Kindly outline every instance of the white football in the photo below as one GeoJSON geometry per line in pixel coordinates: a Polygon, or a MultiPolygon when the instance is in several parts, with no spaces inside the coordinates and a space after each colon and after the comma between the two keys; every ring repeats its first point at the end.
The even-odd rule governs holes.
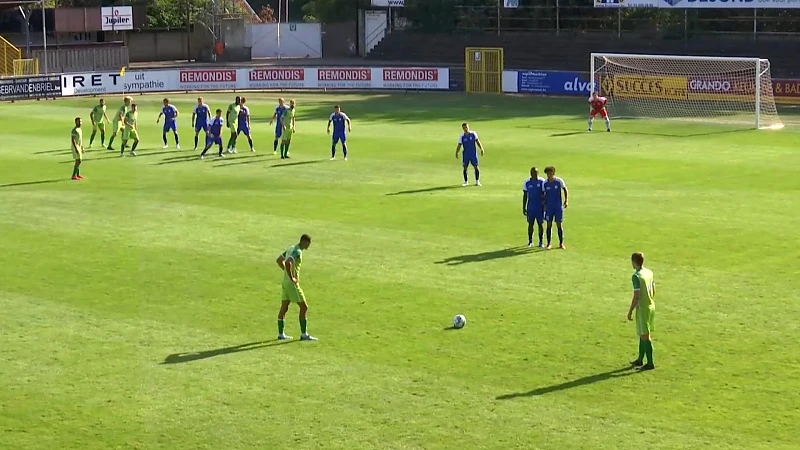
{"type": "Polygon", "coordinates": [[[463,328],[466,325],[467,321],[466,317],[464,315],[458,314],[460,315],[456,315],[453,319],[453,327],[457,329],[463,328]]]}

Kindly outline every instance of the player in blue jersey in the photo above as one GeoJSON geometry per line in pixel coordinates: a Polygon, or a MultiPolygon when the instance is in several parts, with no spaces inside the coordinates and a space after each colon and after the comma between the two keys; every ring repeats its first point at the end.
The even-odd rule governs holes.
{"type": "Polygon", "coordinates": [[[565,249],[562,224],[564,211],[568,206],[568,192],[567,187],[563,179],[555,176],[556,170],[555,166],[549,166],[544,169],[547,176],[544,184],[545,206],[545,218],[547,221],[547,249],[551,249],[552,224],[555,220],[558,229],[559,247],[565,249]],[[562,200],[562,190],[563,192],[563,203],[562,200]]]}
{"type": "Polygon", "coordinates": [[[194,140],[194,150],[197,150],[199,134],[201,130],[208,136],[208,125],[211,114],[210,108],[204,101],[203,97],[199,97],[197,100],[197,105],[194,109],[192,116],[192,125],[194,128],[195,133],[194,140]]]}
{"type": "Polygon", "coordinates": [[[219,149],[218,157],[224,157],[222,142],[222,137],[224,121],[222,117],[222,110],[217,108],[215,117],[212,119],[210,124],[207,129],[206,142],[204,149],[200,155],[200,159],[203,159],[206,153],[214,144],[218,145],[219,149]]]}
{"type": "Polygon", "coordinates": [[[237,138],[239,134],[244,134],[248,141],[251,152],[255,152],[251,135],[251,127],[250,120],[251,118],[249,109],[246,105],[246,98],[241,96],[240,101],[240,110],[238,115],[237,134],[237,138]]]}
{"type": "Polygon", "coordinates": [[[468,167],[470,164],[474,167],[475,181],[475,186],[481,186],[480,179],[480,171],[478,165],[478,159],[477,150],[479,149],[482,157],[484,154],[484,148],[481,143],[476,132],[470,130],[469,126],[466,122],[462,124],[463,133],[459,138],[455,154],[457,159],[463,146],[462,164],[463,168],[463,177],[464,181],[462,186],[468,186],[468,167]]]}
{"type": "Polygon", "coordinates": [[[523,198],[522,202],[523,214],[527,218],[528,226],[528,247],[533,247],[533,236],[534,224],[538,224],[538,244],[539,248],[543,248],[543,235],[544,231],[543,226],[545,208],[544,207],[544,187],[545,179],[538,176],[538,170],[535,166],[530,169],[530,179],[526,180],[523,185],[523,198]]]}
{"type": "Polygon", "coordinates": [[[326,133],[331,134],[331,125],[333,125],[333,130],[331,152],[331,160],[335,160],[336,146],[341,141],[344,159],[346,162],[348,151],[346,141],[346,133],[351,132],[351,120],[346,114],[342,112],[340,106],[336,105],[334,108],[334,112],[330,115],[326,133]]]}
{"type": "Polygon", "coordinates": [[[163,107],[157,119],[158,124],[163,115],[165,121],[163,126],[162,135],[163,142],[164,144],[162,148],[168,148],[167,137],[167,133],[171,130],[173,133],[177,149],[180,149],[179,140],[177,129],[177,123],[178,111],[176,107],[170,103],[168,98],[163,98],[163,107]]]}
{"type": "Polygon", "coordinates": [[[276,122],[275,134],[275,138],[273,144],[273,154],[277,153],[278,148],[283,129],[282,130],[281,118],[288,107],[285,103],[285,100],[282,98],[278,98],[278,105],[275,110],[270,120],[269,124],[271,125],[276,122]]]}

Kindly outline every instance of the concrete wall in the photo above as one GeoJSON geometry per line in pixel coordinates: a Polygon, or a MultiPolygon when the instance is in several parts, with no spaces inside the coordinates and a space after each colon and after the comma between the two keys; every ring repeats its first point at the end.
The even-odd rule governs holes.
{"type": "Polygon", "coordinates": [[[39,59],[39,69],[41,73],[64,73],[120,70],[124,66],[128,66],[128,49],[122,46],[112,47],[105,46],[93,48],[76,48],[62,49],[48,48],[46,53],[42,50],[32,50],[33,58],[39,59]]]}
{"type": "Polygon", "coordinates": [[[130,62],[163,61],[185,60],[190,59],[189,54],[190,47],[189,42],[189,34],[184,30],[177,31],[147,31],[132,33],[128,33],[126,41],[129,53],[130,62]]]}
{"type": "Polygon", "coordinates": [[[210,55],[214,42],[213,38],[208,30],[200,26],[196,26],[191,34],[185,30],[152,30],[130,33],[126,34],[126,42],[129,52],[129,57],[132,62],[191,60],[207,60],[210,55]]]}
{"type": "Polygon", "coordinates": [[[322,57],[322,38],[321,25],[317,23],[283,23],[279,25],[275,23],[267,24],[247,24],[245,46],[252,48],[252,58],[318,58],[322,57]]]}
{"type": "Polygon", "coordinates": [[[344,58],[358,55],[358,46],[357,25],[355,21],[347,21],[349,22],[330,23],[322,24],[322,56],[328,58],[344,58]]]}

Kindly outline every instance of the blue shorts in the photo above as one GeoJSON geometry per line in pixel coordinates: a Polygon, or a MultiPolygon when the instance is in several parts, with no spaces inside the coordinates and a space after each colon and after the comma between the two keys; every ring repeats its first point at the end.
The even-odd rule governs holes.
{"type": "Polygon", "coordinates": [[[163,126],[163,133],[167,133],[169,131],[177,132],[177,125],[176,121],[172,120],[174,121],[166,121],[163,126]]]}
{"type": "Polygon", "coordinates": [[[198,133],[201,131],[208,133],[208,124],[204,123],[195,123],[195,127],[194,128],[196,133],[198,133]]]}
{"type": "Polygon", "coordinates": [[[332,144],[335,145],[339,142],[343,144],[347,143],[346,142],[346,134],[342,133],[334,133],[332,137],[332,144]]]}
{"type": "Polygon", "coordinates": [[[212,145],[214,144],[222,146],[222,138],[218,136],[214,137],[207,136],[206,139],[206,146],[212,145]]]}
{"type": "Polygon", "coordinates": [[[562,223],[563,219],[563,208],[559,206],[560,207],[552,207],[548,206],[545,216],[545,220],[549,221],[553,220],[557,223],[562,223]]]}
{"type": "Polygon", "coordinates": [[[462,163],[465,168],[469,165],[478,166],[478,158],[477,153],[463,153],[462,156],[462,163]]]}
{"type": "Polygon", "coordinates": [[[237,132],[237,137],[239,134],[243,134],[247,137],[250,137],[250,129],[246,127],[238,127],[237,132]]]}
{"type": "Polygon", "coordinates": [[[281,137],[282,135],[282,127],[279,125],[278,125],[275,130],[275,138],[277,139],[281,137]]]}
{"type": "Polygon", "coordinates": [[[540,208],[534,210],[530,209],[527,210],[527,219],[528,223],[542,223],[545,217],[544,210],[540,208]]]}

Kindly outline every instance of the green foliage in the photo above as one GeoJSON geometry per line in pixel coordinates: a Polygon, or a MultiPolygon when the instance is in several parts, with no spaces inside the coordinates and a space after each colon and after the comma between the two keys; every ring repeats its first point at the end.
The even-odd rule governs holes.
{"type": "Polygon", "coordinates": [[[303,20],[307,22],[317,22],[330,23],[354,20],[357,18],[357,10],[363,8],[367,8],[371,5],[369,0],[311,0],[302,2],[301,10],[303,14],[303,20]]]}
{"type": "Polygon", "coordinates": [[[152,28],[181,28],[185,27],[187,23],[193,23],[199,18],[212,13],[216,12],[220,14],[245,14],[242,9],[234,0],[218,0],[216,6],[213,0],[149,0],[147,8],[147,27],[152,28]]]}
{"type": "Polygon", "coordinates": [[[153,0],[148,4],[147,11],[147,28],[179,28],[187,26],[188,12],[194,7],[202,7],[208,0],[153,0]]]}
{"type": "Polygon", "coordinates": [[[459,15],[457,9],[459,2],[456,0],[407,0],[404,13],[406,17],[422,31],[436,32],[451,31],[456,29],[459,23],[459,15]]]}

